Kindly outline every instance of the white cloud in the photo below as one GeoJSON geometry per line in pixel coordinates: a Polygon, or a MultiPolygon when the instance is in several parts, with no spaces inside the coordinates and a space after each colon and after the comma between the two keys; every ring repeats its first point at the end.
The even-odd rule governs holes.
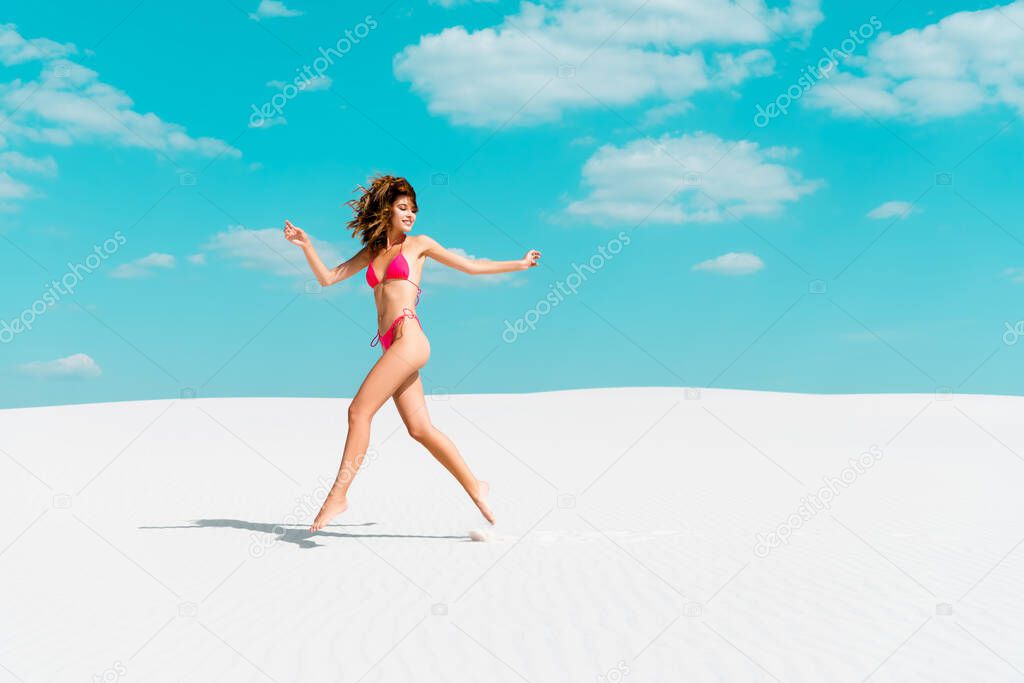
{"type": "Polygon", "coordinates": [[[289,86],[294,86],[301,92],[310,92],[326,90],[330,88],[333,82],[329,76],[325,75],[319,75],[311,78],[306,78],[298,77],[292,82],[288,83],[278,80],[272,80],[267,82],[266,86],[279,90],[289,86]]]}
{"type": "Polygon", "coordinates": [[[770,73],[775,63],[766,49],[746,49],[738,46],[768,45],[780,36],[805,36],[822,18],[818,0],[793,0],[786,9],[768,8],[763,1],[677,0],[645,3],[637,12],[636,2],[624,0],[567,0],[556,7],[523,1],[517,14],[507,16],[500,25],[473,31],[458,25],[421,38],[393,58],[395,77],[410,83],[413,90],[427,100],[430,113],[449,117],[454,123],[478,126],[519,126],[557,120],[564,110],[624,106],[652,97],[670,101],[685,100],[699,90],[730,87],[750,77],[770,73]]]}
{"type": "Polygon", "coordinates": [[[882,33],[870,46],[866,57],[832,76],[826,85],[814,89],[808,96],[809,106],[829,109],[838,115],[857,117],[868,115],[881,118],[899,117],[917,121],[956,116],[991,105],[1004,105],[1024,113],[1024,1],[976,11],[958,12],[920,29],[911,29],[898,34],[882,33]]]}
{"type": "Polygon", "coordinates": [[[154,274],[156,270],[174,268],[176,261],[173,255],[155,252],[139,259],[119,265],[111,271],[110,276],[115,278],[132,279],[146,277],[154,274]]]}
{"type": "Polygon", "coordinates": [[[494,3],[498,0],[429,0],[430,4],[434,4],[439,5],[445,8],[450,8],[456,6],[477,3],[494,3]]]}
{"type": "Polygon", "coordinates": [[[188,262],[194,265],[206,265],[206,255],[203,253],[197,253],[188,256],[187,259],[188,262]]]}
{"type": "Polygon", "coordinates": [[[754,273],[763,269],[764,263],[759,257],[751,253],[741,253],[732,252],[695,264],[692,269],[696,271],[706,271],[726,275],[745,275],[754,273]]]}
{"type": "Polygon", "coordinates": [[[287,125],[287,119],[282,115],[269,118],[260,118],[256,124],[250,118],[249,128],[262,129],[268,129],[280,125],[287,125]]]}
{"type": "MultiPolygon", "coordinates": [[[[244,268],[265,271],[282,277],[298,277],[305,280],[313,278],[302,251],[284,238],[283,229],[273,228],[254,230],[242,226],[230,225],[227,230],[217,233],[202,247],[204,252],[228,259],[244,268]]],[[[328,268],[333,267],[346,260],[330,243],[314,239],[316,250],[328,268]]]]}
{"type": "Polygon", "coordinates": [[[55,161],[52,157],[48,156],[41,158],[34,158],[15,151],[0,152],[0,169],[7,169],[29,173],[34,173],[46,176],[52,176],[56,175],[57,169],[57,165],[55,161]]]}
{"type": "Polygon", "coordinates": [[[0,63],[11,66],[34,60],[43,60],[61,58],[77,51],[73,44],[61,44],[45,38],[41,38],[26,40],[16,31],[16,25],[8,23],[9,24],[0,24],[0,63]]]}
{"type": "Polygon", "coordinates": [[[38,80],[27,82],[19,80],[0,85],[0,109],[14,122],[10,131],[31,141],[58,144],[71,144],[77,141],[108,141],[128,147],[139,147],[169,154],[180,152],[208,156],[224,155],[240,157],[240,152],[221,140],[205,137],[195,138],[188,135],[182,126],[164,121],[152,113],[140,113],[134,109],[134,103],[126,93],[99,80],[95,71],[65,59],[56,59],[45,64],[38,80]]]}
{"type": "Polygon", "coordinates": [[[32,190],[29,186],[16,180],[4,171],[0,171],[0,199],[20,199],[29,196],[32,190]]]}
{"type": "Polygon", "coordinates": [[[264,18],[293,17],[303,14],[303,12],[286,7],[284,3],[279,0],[261,0],[255,12],[248,15],[252,19],[258,21],[264,18]]]}
{"type": "Polygon", "coordinates": [[[302,90],[306,92],[311,92],[329,89],[333,82],[329,76],[321,75],[302,81],[302,90]]]}
{"type": "Polygon", "coordinates": [[[867,216],[872,219],[905,218],[917,211],[911,202],[899,200],[892,200],[882,204],[868,212],[867,216]]]}
{"type": "Polygon", "coordinates": [[[818,189],[822,183],[816,180],[804,180],[798,171],[779,162],[795,157],[796,149],[780,147],[761,148],[758,144],[747,140],[728,141],[711,134],[699,132],[693,135],[674,136],[667,134],[657,138],[644,138],[619,147],[609,144],[602,146],[587,160],[582,170],[582,180],[590,195],[567,206],[566,213],[599,222],[646,221],[660,223],[716,222],[751,215],[776,214],[784,205],[818,189]]]}
{"type": "MultiPolygon", "coordinates": [[[[513,274],[509,273],[494,274],[475,276],[458,271],[443,265],[429,257],[425,262],[422,287],[426,284],[459,287],[470,287],[506,284],[513,280],[513,274]]],[[[450,251],[470,259],[479,258],[458,247],[445,247],[450,251]]]]}
{"type": "Polygon", "coordinates": [[[1003,276],[1009,278],[1013,283],[1024,284],[1024,268],[1016,267],[1008,267],[1002,272],[1003,276]]]}
{"type": "MultiPolygon", "coordinates": [[[[12,142],[67,146],[80,142],[108,142],[129,147],[141,147],[166,155],[180,153],[207,156],[227,155],[240,158],[241,152],[219,139],[190,136],[182,125],[165,121],[154,113],[137,111],[131,98],[123,91],[100,80],[98,73],[66,58],[78,52],[73,44],[62,45],[46,38],[28,39],[21,36],[13,24],[1,24],[0,29],[0,63],[10,65],[39,62],[39,74],[35,79],[0,82],[0,119],[3,123],[4,135],[0,140],[0,147],[12,142]]],[[[24,190],[24,184],[10,177],[5,171],[51,175],[56,174],[56,162],[50,157],[34,158],[18,152],[4,152],[0,161],[0,197],[25,197],[34,194],[24,190]]]]}
{"type": "Polygon", "coordinates": [[[40,378],[94,378],[102,375],[100,366],[89,356],[80,352],[70,356],[49,361],[35,361],[19,365],[15,368],[19,373],[40,378]]]}

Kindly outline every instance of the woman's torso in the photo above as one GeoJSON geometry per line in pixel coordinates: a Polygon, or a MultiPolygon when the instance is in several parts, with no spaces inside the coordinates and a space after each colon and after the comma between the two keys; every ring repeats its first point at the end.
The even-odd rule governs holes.
{"type": "Polygon", "coordinates": [[[402,314],[403,308],[415,309],[419,293],[418,285],[421,277],[424,260],[421,253],[416,249],[415,240],[407,235],[402,244],[386,253],[382,250],[375,254],[371,254],[366,275],[368,285],[373,285],[373,291],[377,314],[377,327],[379,332],[386,330],[394,319],[402,314]],[[408,274],[402,264],[398,262],[399,258],[404,259],[408,274]]]}

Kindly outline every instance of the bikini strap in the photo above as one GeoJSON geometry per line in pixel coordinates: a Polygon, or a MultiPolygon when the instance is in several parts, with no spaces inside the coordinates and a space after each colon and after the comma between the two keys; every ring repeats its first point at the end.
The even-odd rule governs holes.
{"type": "MultiPolygon", "coordinates": [[[[416,283],[412,283],[417,289],[417,294],[416,305],[418,305],[420,300],[421,288],[416,283]]],[[[404,247],[404,243],[408,237],[406,236],[400,245],[400,255],[404,247]]],[[[405,279],[411,283],[412,281],[407,278],[405,279]]]]}

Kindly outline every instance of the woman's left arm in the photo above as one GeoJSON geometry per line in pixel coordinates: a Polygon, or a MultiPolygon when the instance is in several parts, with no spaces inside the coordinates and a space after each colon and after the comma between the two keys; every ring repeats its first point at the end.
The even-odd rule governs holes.
{"type": "Polygon", "coordinates": [[[518,260],[496,261],[485,259],[472,259],[445,248],[433,239],[426,235],[421,235],[420,238],[425,245],[424,254],[433,258],[442,264],[468,274],[472,275],[495,274],[523,270],[536,266],[542,252],[535,250],[529,250],[523,258],[518,260]]]}

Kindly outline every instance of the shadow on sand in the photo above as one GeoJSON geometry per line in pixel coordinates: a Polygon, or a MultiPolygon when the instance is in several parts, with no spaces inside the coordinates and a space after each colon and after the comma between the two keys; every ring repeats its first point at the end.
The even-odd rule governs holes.
{"type": "Polygon", "coordinates": [[[198,519],[187,525],[155,526],[141,526],[140,529],[184,529],[207,528],[227,528],[265,534],[275,537],[267,540],[266,546],[281,540],[301,548],[323,547],[312,539],[320,537],[352,538],[357,539],[390,538],[456,540],[471,540],[465,535],[421,535],[413,534],[353,533],[332,531],[328,529],[335,528],[368,527],[376,524],[376,522],[368,522],[357,524],[330,524],[324,529],[314,534],[302,525],[291,525],[262,523],[231,519],[198,519]]]}

